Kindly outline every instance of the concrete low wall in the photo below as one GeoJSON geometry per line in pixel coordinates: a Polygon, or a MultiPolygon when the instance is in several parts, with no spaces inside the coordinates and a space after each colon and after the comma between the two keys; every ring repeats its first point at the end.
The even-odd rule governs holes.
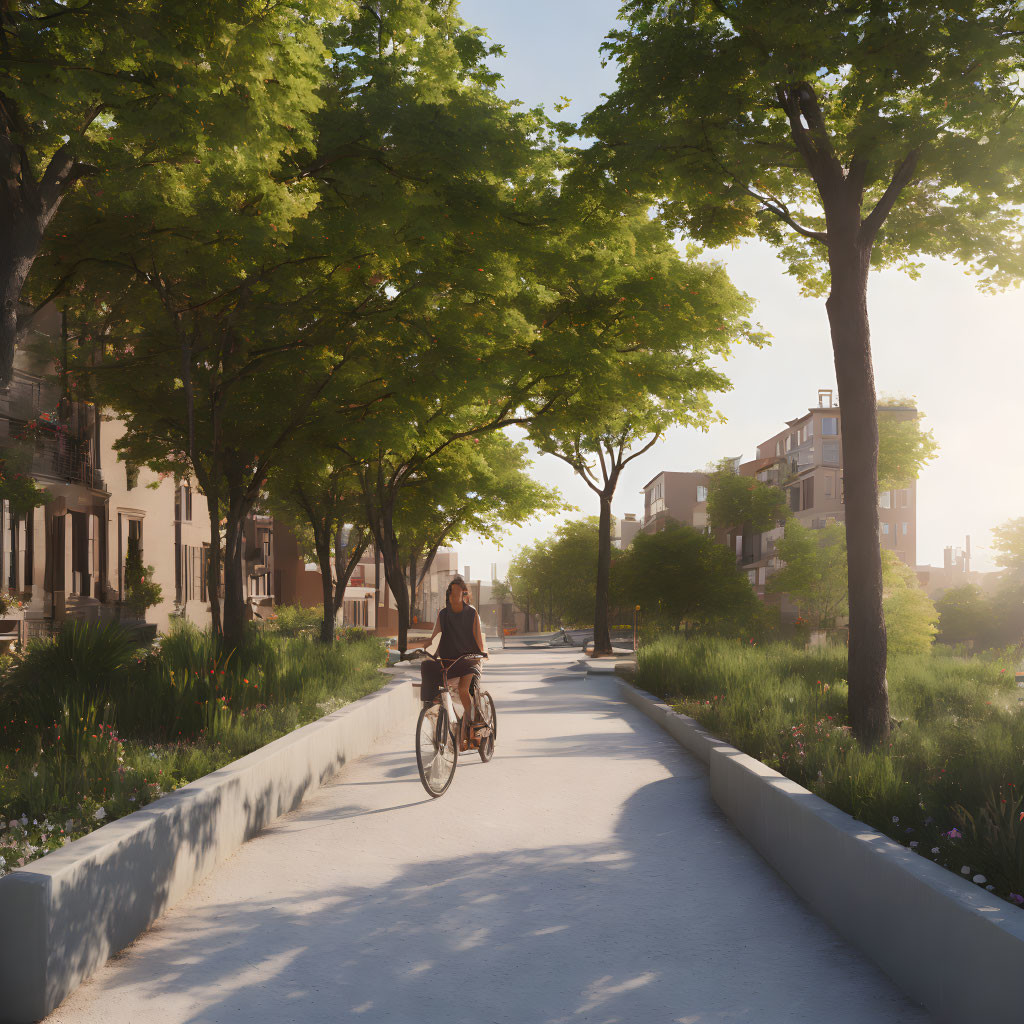
{"type": "Polygon", "coordinates": [[[619,681],[623,698],[649,716],[708,765],[712,797],[754,847],[815,911],[887,973],[902,990],[929,1009],[938,1021],[956,1024],[1019,1024],[1024,1018],[1024,912],[866,826],[759,761],[712,737],[698,723],[624,681],[619,681]]]}
{"type": "Polygon", "coordinates": [[[366,753],[380,735],[407,724],[412,736],[418,703],[408,669],[386,669],[393,680],[383,688],[232,763],[0,879],[0,1020],[5,1024],[27,1024],[45,1016],[110,957],[147,929],[155,919],[236,849],[279,816],[297,808],[306,796],[350,761],[366,753]]]}

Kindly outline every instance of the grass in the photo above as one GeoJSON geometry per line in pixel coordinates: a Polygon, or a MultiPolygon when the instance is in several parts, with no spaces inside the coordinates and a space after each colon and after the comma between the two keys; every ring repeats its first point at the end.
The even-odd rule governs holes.
{"type": "Polygon", "coordinates": [[[668,637],[640,648],[636,684],[661,696],[715,734],[776,769],[862,821],[955,872],[984,879],[983,885],[1019,905],[1024,904],[1024,720],[1011,662],[960,658],[941,653],[891,658],[888,675],[893,730],[887,747],[866,753],[851,737],[847,719],[846,648],[833,646],[803,651],[783,643],[761,646],[720,639],[668,637]]]}
{"type": "Polygon", "coordinates": [[[345,640],[326,647],[304,635],[284,636],[252,632],[243,650],[221,658],[210,635],[187,626],[177,628],[148,651],[136,650],[117,629],[73,624],[54,639],[33,641],[23,656],[4,666],[0,689],[0,875],[135,809],[381,687],[383,678],[375,671],[385,660],[383,644],[365,634],[346,634],[345,640]]]}

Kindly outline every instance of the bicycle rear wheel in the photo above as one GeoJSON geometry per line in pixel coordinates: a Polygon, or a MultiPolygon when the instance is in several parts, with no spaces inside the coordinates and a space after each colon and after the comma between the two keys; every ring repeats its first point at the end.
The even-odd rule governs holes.
{"type": "Polygon", "coordinates": [[[481,760],[486,763],[493,757],[497,729],[496,720],[496,712],[494,703],[489,693],[485,692],[480,695],[479,707],[483,722],[489,733],[481,740],[478,750],[481,760]]]}
{"type": "Polygon", "coordinates": [[[424,788],[433,797],[439,797],[447,790],[454,776],[458,754],[458,746],[444,707],[439,704],[430,704],[421,709],[416,732],[416,750],[419,775],[424,788]]]}

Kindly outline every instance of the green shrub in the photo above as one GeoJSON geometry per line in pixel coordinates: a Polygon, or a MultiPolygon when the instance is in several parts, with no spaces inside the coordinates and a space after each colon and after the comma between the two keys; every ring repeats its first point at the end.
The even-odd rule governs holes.
{"type": "Polygon", "coordinates": [[[280,605],[275,608],[272,616],[266,627],[267,631],[286,637],[296,637],[302,635],[317,636],[319,632],[323,618],[323,605],[309,607],[298,605],[280,605]]]}
{"type": "Polygon", "coordinates": [[[0,687],[0,856],[0,875],[21,860],[41,855],[67,838],[81,835],[235,759],[380,687],[383,678],[375,671],[385,660],[383,645],[373,637],[350,638],[350,642],[324,645],[306,636],[290,639],[250,629],[242,648],[223,656],[211,634],[180,623],[150,650],[138,651],[118,628],[73,623],[52,640],[32,641],[26,654],[11,665],[0,687]]]}

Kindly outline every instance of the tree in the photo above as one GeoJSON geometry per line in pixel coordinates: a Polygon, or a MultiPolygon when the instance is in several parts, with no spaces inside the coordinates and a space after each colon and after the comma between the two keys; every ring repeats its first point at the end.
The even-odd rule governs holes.
{"type": "MultiPolygon", "coordinates": [[[[769,579],[768,588],[771,592],[788,594],[797,604],[801,612],[820,628],[835,628],[838,619],[848,614],[846,536],[840,524],[833,524],[820,529],[808,529],[792,518],[787,524],[784,537],[777,543],[776,552],[785,565],[769,579]]],[[[892,635],[891,650],[898,654],[927,653],[935,635],[938,616],[934,605],[920,587],[915,572],[890,551],[882,550],[880,558],[883,568],[885,621],[887,629],[892,635]]]]}
{"type": "Polygon", "coordinates": [[[850,592],[849,711],[855,733],[866,746],[886,738],[889,728],[881,565],[878,543],[877,422],[867,303],[868,270],[892,264],[916,272],[915,258],[922,255],[957,258],[994,285],[1024,273],[1019,208],[1024,197],[1024,120],[1019,73],[1024,55],[1024,19],[1018,3],[926,4],[895,0],[873,8],[832,2],[817,4],[755,0],[710,4],[697,0],[628,0],[623,9],[625,26],[611,34],[604,49],[619,67],[617,90],[583,121],[583,133],[599,139],[592,160],[624,187],[656,201],[663,221],[712,245],[757,235],[777,248],[789,271],[812,293],[829,292],[827,307],[842,411],[850,592]]]}
{"type": "Polygon", "coordinates": [[[1006,570],[1006,575],[1024,581],[1024,517],[1018,517],[993,528],[992,533],[996,564],[1006,570]]]}
{"type": "Polygon", "coordinates": [[[675,631],[682,625],[710,631],[733,632],[744,627],[757,617],[760,604],[744,572],[739,569],[731,551],[703,532],[685,524],[671,523],[656,533],[638,533],[629,549],[616,560],[614,567],[614,589],[621,603],[628,606],[641,605],[647,621],[661,622],[675,631]]]}
{"type": "Polygon", "coordinates": [[[994,631],[995,610],[990,600],[977,584],[968,584],[949,589],[934,602],[939,618],[937,640],[946,645],[971,644],[980,648],[988,646],[994,631]]]}
{"type": "Polygon", "coordinates": [[[717,466],[711,477],[708,488],[707,505],[708,524],[715,530],[734,530],[741,533],[749,532],[762,533],[784,524],[791,515],[785,493],[781,488],[737,473],[731,460],[725,460],[717,466]]]}
{"type": "Polygon", "coordinates": [[[909,482],[918,478],[922,469],[937,456],[939,446],[932,431],[923,429],[922,422],[924,415],[917,410],[913,399],[892,398],[880,400],[878,408],[878,423],[879,445],[877,476],[880,491],[906,486],[909,482]]]}
{"type": "MultiPolygon", "coordinates": [[[[10,379],[15,344],[28,319],[19,309],[26,281],[63,201],[86,176],[96,183],[91,200],[99,209],[107,205],[101,197],[130,192],[143,196],[150,186],[183,202],[181,182],[189,180],[193,162],[217,159],[225,171],[263,160],[272,165],[277,154],[300,143],[317,100],[314,88],[324,56],[316,21],[337,18],[337,3],[303,0],[263,6],[216,0],[191,9],[171,0],[144,0],[129,6],[109,0],[70,4],[57,0],[24,0],[2,5],[0,17],[0,384],[10,379]]],[[[121,230],[156,232],[167,229],[159,220],[118,221],[121,230]]],[[[43,289],[40,305],[65,288],[69,266],[43,289]]],[[[88,258],[109,258],[99,247],[88,258]]]]}
{"type": "Polygon", "coordinates": [[[809,529],[795,519],[790,519],[786,525],[784,536],[776,543],[776,554],[786,564],[769,578],[768,591],[774,593],[785,593],[798,605],[801,614],[819,628],[834,628],[839,618],[847,615],[848,605],[846,534],[841,524],[832,524],[820,529],[809,529]]]}
{"type": "MultiPolygon", "coordinates": [[[[319,642],[330,644],[334,640],[337,616],[342,606],[348,582],[371,541],[370,529],[358,521],[362,506],[358,480],[345,462],[337,465],[329,461],[329,455],[308,432],[300,434],[291,448],[291,457],[269,474],[263,506],[291,527],[302,549],[314,557],[320,569],[323,594],[323,614],[319,642]]],[[[317,432],[316,437],[323,441],[322,433],[317,432]]]]}
{"type": "Polygon", "coordinates": [[[562,201],[581,203],[580,215],[569,217],[558,270],[546,278],[547,287],[560,292],[561,307],[549,316],[564,316],[594,335],[594,344],[611,353],[614,362],[608,373],[599,373],[592,357],[580,365],[581,381],[531,425],[531,438],[538,447],[568,463],[599,500],[599,541],[594,620],[594,655],[612,654],[607,607],[611,556],[611,508],[617,485],[625,466],[651,449],[671,426],[685,425],[706,429],[714,417],[711,394],[729,389],[728,379],[710,363],[727,355],[734,343],[744,340],[759,344],[765,341],[749,322],[750,300],[733,287],[722,266],[682,258],[661,225],[650,221],[642,204],[613,202],[607,189],[577,195],[567,188],[562,201]]]}
{"type": "Polygon", "coordinates": [[[397,542],[402,559],[403,580],[412,601],[424,581],[441,547],[461,540],[472,533],[494,540],[510,527],[517,526],[538,515],[557,512],[564,506],[557,491],[544,486],[530,477],[526,444],[512,441],[503,431],[460,440],[425,465],[423,472],[400,491],[396,508],[397,542]]]}
{"type": "Polygon", "coordinates": [[[556,623],[564,627],[582,627],[590,624],[595,604],[597,556],[599,543],[599,524],[597,516],[563,523],[553,535],[519,552],[510,564],[509,583],[520,607],[528,607],[531,600],[547,612],[547,623],[550,627],[556,623]]]}
{"type": "Polygon", "coordinates": [[[914,570],[903,562],[891,551],[883,550],[884,609],[889,651],[898,655],[924,655],[929,653],[936,634],[939,617],[936,606],[921,587],[914,570]]]}

